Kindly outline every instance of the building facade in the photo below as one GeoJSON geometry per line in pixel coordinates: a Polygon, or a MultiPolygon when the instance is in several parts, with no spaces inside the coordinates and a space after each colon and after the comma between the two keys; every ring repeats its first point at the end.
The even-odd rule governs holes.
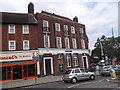
{"type": "Polygon", "coordinates": [[[1,12],[2,18],[2,25],[1,23],[2,28],[0,30],[1,38],[0,43],[1,41],[1,50],[0,55],[1,53],[0,60],[1,64],[0,67],[2,70],[2,76],[1,81],[8,81],[18,79],[24,79],[37,78],[38,76],[45,75],[60,74],[64,72],[67,69],[78,67],[84,68],[87,69],[89,68],[89,59],[88,38],[86,32],[85,25],[83,24],[78,23],[78,18],[74,16],[73,20],[70,19],[56,14],[43,11],[39,13],[34,14],[34,6],[31,2],[28,6],[28,14],[14,13],[1,12]]]}

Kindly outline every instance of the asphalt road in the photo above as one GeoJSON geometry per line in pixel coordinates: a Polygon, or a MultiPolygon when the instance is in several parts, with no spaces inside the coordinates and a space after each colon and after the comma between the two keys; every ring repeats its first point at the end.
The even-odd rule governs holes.
{"type": "Polygon", "coordinates": [[[28,89],[33,88],[31,89],[38,88],[60,88],[58,89],[63,88],[63,89],[72,88],[112,88],[114,90],[114,88],[120,88],[120,83],[117,83],[109,82],[105,79],[110,79],[110,78],[108,75],[107,77],[97,76],[95,80],[86,80],[80,81],[75,84],[71,83],[64,83],[63,81],[59,81],[50,83],[43,84],[30,86],[25,87],[21,87],[21,89],[26,89],[26,88],[28,89]]]}

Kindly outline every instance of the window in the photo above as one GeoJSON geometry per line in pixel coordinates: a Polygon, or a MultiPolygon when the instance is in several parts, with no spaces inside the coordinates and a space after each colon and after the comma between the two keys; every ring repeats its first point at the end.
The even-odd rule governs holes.
{"type": "Polygon", "coordinates": [[[47,20],[43,20],[43,27],[48,27],[48,21],[47,20]]]}
{"type": "Polygon", "coordinates": [[[71,26],[71,30],[72,34],[75,34],[75,27],[71,26]]]}
{"type": "Polygon", "coordinates": [[[63,72],[63,64],[59,64],[59,71],[62,72],[63,72]]]}
{"type": "Polygon", "coordinates": [[[80,70],[79,69],[75,69],[75,73],[80,73],[80,70]]]}
{"type": "Polygon", "coordinates": [[[63,59],[63,55],[64,54],[60,53],[58,55],[57,53],[58,59],[63,59]]]}
{"type": "Polygon", "coordinates": [[[69,35],[68,29],[68,25],[64,25],[64,33],[65,35],[69,35]]]}
{"type": "Polygon", "coordinates": [[[62,48],[61,37],[56,37],[57,47],[58,48],[62,48]]]}
{"type": "Polygon", "coordinates": [[[29,29],[28,25],[23,25],[23,34],[29,34],[29,29]]]}
{"type": "Polygon", "coordinates": [[[59,23],[55,23],[55,25],[56,31],[60,31],[60,24],[59,23]]]}
{"type": "Polygon", "coordinates": [[[77,54],[74,54],[74,65],[77,66],[78,66],[78,58],[77,54]]]}
{"type": "Polygon", "coordinates": [[[10,40],[12,41],[9,41],[9,50],[15,50],[16,49],[16,45],[14,40],[10,40]]]}
{"type": "Polygon", "coordinates": [[[44,35],[44,47],[46,48],[50,47],[50,42],[49,37],[50,36],[44,35]]]}
{"type": "Polygon", "coordinates": [[[80,28],[80,35],[82,39],[84,37],[84,33],[83,28],[80,28]]]}
{"type": "Polygon", "coordinates": [[[15,25],[14,24],[10,24],[9,27],[9,34],[14,34],[15,32],[15,25]]]}
{"type": "Polygon", "coordinates": [[[69,54],[66,55],[67,67],[71,67],[71,55],[69,54]]]}
{"type": "Polygon", "coordinates": [[[69,37],[68,39],[66,36],[65,41],[66,48],[70,48],[69,41],[69,37]]]}
{"type": "Polygon", "coordinates": [[[72,39],[73,47],[74,49],[77,48],[76,41],[76,39],[72,39]]]}
{"type": "Polygon", "coordinates": [[[24,40],[23,43],[23,50],[29,50],[29,40],[24,40]]]}
{"type": "Polygon", "coordinates": [[[81,39],[82,47],[82,49],[85,49],[85,40],[83,39],[81,39]]]}

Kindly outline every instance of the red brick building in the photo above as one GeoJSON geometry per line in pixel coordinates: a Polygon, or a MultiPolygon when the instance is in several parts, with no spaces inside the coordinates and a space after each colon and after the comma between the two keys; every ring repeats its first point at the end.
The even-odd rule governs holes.
{"type": "Polygon", "coordinates": [[[1,53],[0,60],[1,64],[0,67],[2,70],[2,76],[1,81],[6,81],[18,79],[25,79],[34,78],[38,76],[45,75],[58,74],[63,73],[63,71],[69,68],[79,67],[88,69],[89,67],[89,55],[88,42],[88,38],[86,34],[85,25],[78,23],[78,18],[74,16],[73,20],[70,19],[56,14],[43,11],[39,13],[34,14],[34,6],[31,2],[28,6],[28,12],[27,14],[17,13],[13,13],[1,12],[2,18],[2,25],[1,23],[2,28],[0,29],[1,39],[0,41],[2,46],[1,45],[1,50],[0,55],[1,53]],[[38,61],[36,62],[33,61],[33,56],[38,57],[38,61]]]}

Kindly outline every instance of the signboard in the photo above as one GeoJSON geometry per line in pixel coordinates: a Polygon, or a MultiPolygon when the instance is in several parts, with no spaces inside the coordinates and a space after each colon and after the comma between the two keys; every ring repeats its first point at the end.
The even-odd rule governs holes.
{"type": "Polygon", "coordinates": [[[38,57],[33,57],[33,61],[36,62],[38,61],[38,57]]]}

